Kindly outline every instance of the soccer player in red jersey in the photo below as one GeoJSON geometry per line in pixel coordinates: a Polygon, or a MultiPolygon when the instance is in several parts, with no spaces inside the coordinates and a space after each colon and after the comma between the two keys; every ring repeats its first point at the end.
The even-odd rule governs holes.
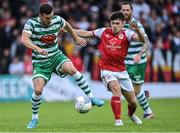
{"type": "Polygon", "coordinates": [[[124,16],[122,12],[115,12],[111,14],[110,19],[111,27],[100,28],[93,31],[77,30],[74,31],[80,36],[83,37],[92,37],[94,36],[100,38],[100,46],[101,58],[99,62],[99,66],[101,69],[101,77],[108,90],[112,92],[111,105],[112,110],[115,118],[115,125],[118,126],[122,126],[123,124],[121,117],[121,94],[123,94],[128,103],[128,114],[129,118],[137,124],[142,124],[142,122],[134,113],[136,109],[137,104],[136,103],[136,98],[133,86],[126,69],[124,61],[127,54],[129,43],[131,41],[140,41],[145,42],[144,37],[140,30],[138,28],[136,23],[132,23],[130,24],[133,30],[129,29],[123,29],[124,24],[125,20],[124,16]]]}

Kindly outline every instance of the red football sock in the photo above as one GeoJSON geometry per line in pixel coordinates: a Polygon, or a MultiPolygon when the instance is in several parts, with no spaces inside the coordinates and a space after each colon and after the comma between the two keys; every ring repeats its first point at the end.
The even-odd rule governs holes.
{"type": "Polygon", "coordinates": [[[114,114],[115,119],[118,120],[116,119],[121,119],[121,101],[119,96],[112,96],[111,101],[111,107],[114,114]]]}
{"type": "Polygon", "coordinates": [[[131,116],[133,115],[136,110],[136,105],[135,107],[128,105],[128,115],[131,116]]]}

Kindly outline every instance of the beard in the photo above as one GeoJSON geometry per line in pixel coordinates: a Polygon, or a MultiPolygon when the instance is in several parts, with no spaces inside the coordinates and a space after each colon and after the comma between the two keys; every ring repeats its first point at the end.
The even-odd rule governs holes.
{"type": "Polygon", "coordinates": [[[132,17],[131,16],[130,14],[125,14],[125,19],[128,20],[132,17]]]}

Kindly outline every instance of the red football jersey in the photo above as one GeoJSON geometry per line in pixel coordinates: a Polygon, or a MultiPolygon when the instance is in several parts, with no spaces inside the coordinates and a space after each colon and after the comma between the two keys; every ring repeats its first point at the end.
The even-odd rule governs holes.
{"type": "Polygon", "coordinates": [[[124,61],[127,54],[129,43],[129,42],[134,34],[134,32],[129,30],[123,30],[117,34],[114,34],[111,28],[102,28],[98,29],[93,31],[93,32],[95,36],[100,38],[101,39],[100,46],[101,58],[99,62],[99,65],[101,69],[103,69],[113,71],[124,71],[126,70],[124,61]]]}

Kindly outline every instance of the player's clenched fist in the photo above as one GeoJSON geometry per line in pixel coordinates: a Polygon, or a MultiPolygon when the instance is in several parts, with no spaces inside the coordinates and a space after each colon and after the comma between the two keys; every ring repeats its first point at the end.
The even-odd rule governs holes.
{"type": "Polygon", "coordinates": [[[44,49],[39,48],[37,51],[39,54],[44,55],[48,55],[48,51],[44,49]]]}

